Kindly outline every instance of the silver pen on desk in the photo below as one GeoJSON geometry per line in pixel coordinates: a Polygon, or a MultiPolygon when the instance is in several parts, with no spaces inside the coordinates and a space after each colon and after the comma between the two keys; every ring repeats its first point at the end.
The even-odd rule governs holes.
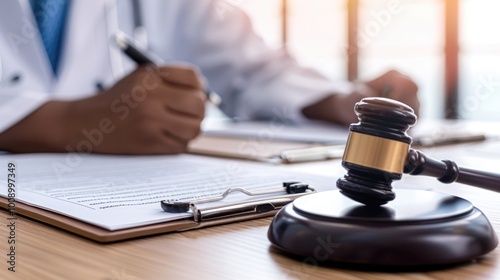
{"type": "MultiPolygon", "coordinates": [[[[121,33],[117,33],[114,37],[115,41],[118,46],[125,54],[139,65],[148,64],[158,66],[158,64],[145,53],[141,51],[133,44],[131,40],[129,40],[125,34],[121,33]]],[[[207,98],[213,105],[219,106],[222,100],[220,96],[208,87],[203,90],[207,96],[207,98]]]]}
{"type": "MultiPolygon", "coordinates": [[[[329,145],[303,148],[288,150],[281,152],[278,156],[280,160],[286,163],[294,163],[301,162],[325,160],[342,158],[344,152],[345,146],[344,144],[339,144],[337,145],[329,145]]],[[[423,137],[416,138],[412,144],[413,146],[422,148],[449,145],[478,142],[487,140],[485,134],[477,134],[449,135],[449,136],[437,138],[423,137]]]]}
{"type": "Polygon", "coordinates": [[[429,147],[433,147],[449,145],[463,144],[468,143],[481,142],[487,140],[487,136],[482,133],[458,133],[456,134],[446,135],[438,137],[424,136],[414,139],[412,145],[416,147],[423,147],[421,148],[429,147]]]}
{"type": "MultiPolygon", "coordinates": [[[[285,163],[294,163],[312,161],[316,161],[342,158],[344,153],[345,145],[343,144],[336,144],[332,145],[325,145],[301,148],[282,151],[282,152],[273,158],[285,163]]],[[[470,133],[458,133],[450,134],[438,137],[425,136],[415,137],[412,146],[419,148],[433,147],[469,143],[479,142],[487,140],[488,138],[485,134],[472,132],[470,133]]]]}
{"type": "Polygon", "coordinates": [[[283,162],[288,163],[292,163],[323,160],[342,158],[345,146],[344,144],[339,144],[337,145],[329,145],[304,148],[287,150],[280,153],[279,157],[283,162]]]}

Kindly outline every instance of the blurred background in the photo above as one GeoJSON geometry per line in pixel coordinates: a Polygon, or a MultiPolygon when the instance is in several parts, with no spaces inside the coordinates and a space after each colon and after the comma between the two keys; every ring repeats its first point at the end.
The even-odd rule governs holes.
{"type": "MultiPolygon", "coordinates": [[[[333,79],[366,80],[390,69],[396,69],[409,75],[420,85],[421,119],[432,119],[439,118],[500,121],[500,37],[500,1],[496,0],[223,0],[229,4],[242,8],[252,18],[255,29],[270,46],[278,48],[284,47],[303,64],[318,69],[325,75],[333,79]]],[[[230,8],[221,6],[221,12],[230,8]]]]}

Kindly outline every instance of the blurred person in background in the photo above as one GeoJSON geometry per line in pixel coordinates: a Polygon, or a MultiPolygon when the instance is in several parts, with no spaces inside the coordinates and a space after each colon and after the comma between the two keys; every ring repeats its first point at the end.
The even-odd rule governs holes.
{"type": "Polygon", "coordinates": [[[352,83],[345,81],[331,81],[313,70],[302,67],[283,50],[270,49],[254,32],[248,17],[236,7],[222,17],[216,13],[217,0],[153,0],[145,1],[123,0],[19,0],[0,2],[0,55],[3,67],[3,75],[0,87],[0,150],[12,152],[68,152],[83,149],[78,146],[82,139],[89,139],[94,146],[85,148],[84,152],[115,154],[167,154],[184,152],[189,141],[198,135],[205,112],[206,95],[203,90],[208,85],[222,96],[221,109],[229,116],[249,120],[271,119],[277,114],[292,121],[299,122],[303,119],[314,119],[345,125],[358,120],[353,112],[353,105],[362,98],[370,96],[384,96],[404,102],[418,111],[417,86],[409,77],[395,71],[390,71],[371,81],[352,83]],[[110,38],[119,31],[133,37],[144,30],[142,44],[168,64],[159,67],[137,66],[114,45],[110,38]]]}

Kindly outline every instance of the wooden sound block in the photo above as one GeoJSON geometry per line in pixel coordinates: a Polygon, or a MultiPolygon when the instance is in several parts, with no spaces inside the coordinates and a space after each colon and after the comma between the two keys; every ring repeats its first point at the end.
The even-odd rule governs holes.
{"type": "Polygon", "coordinates": [[[473,259],[492,251],[497,245],[498,239],[491,225],[483,213],[466,200],[451,195],[419,190],[396,190],[396,199],[383,206],[364,206],[344,196],[338,191],[323,192],[309,195],[297,199],[278,212],[271,223],[268,233],[268,238],[279,250],[320,262],[325,261],[373,265],[406,266],[453,264],[473,259]]]}

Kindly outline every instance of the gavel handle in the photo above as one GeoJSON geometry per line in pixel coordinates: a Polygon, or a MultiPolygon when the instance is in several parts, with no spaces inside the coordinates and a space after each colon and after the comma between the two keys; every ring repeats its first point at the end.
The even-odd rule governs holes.
{"type": "Polygon", "coordinates": [[[443,183],[448,183],[457,182],[490,190],[500,192],[500,175],[498,174],[459,167],[454,161],[448,160],[444,160],[440,161],[427,156],[423,153],[417,150],[410,149],[405,163],[404,172],[413,175],[424,175],[434,177],[443,183]]]}

